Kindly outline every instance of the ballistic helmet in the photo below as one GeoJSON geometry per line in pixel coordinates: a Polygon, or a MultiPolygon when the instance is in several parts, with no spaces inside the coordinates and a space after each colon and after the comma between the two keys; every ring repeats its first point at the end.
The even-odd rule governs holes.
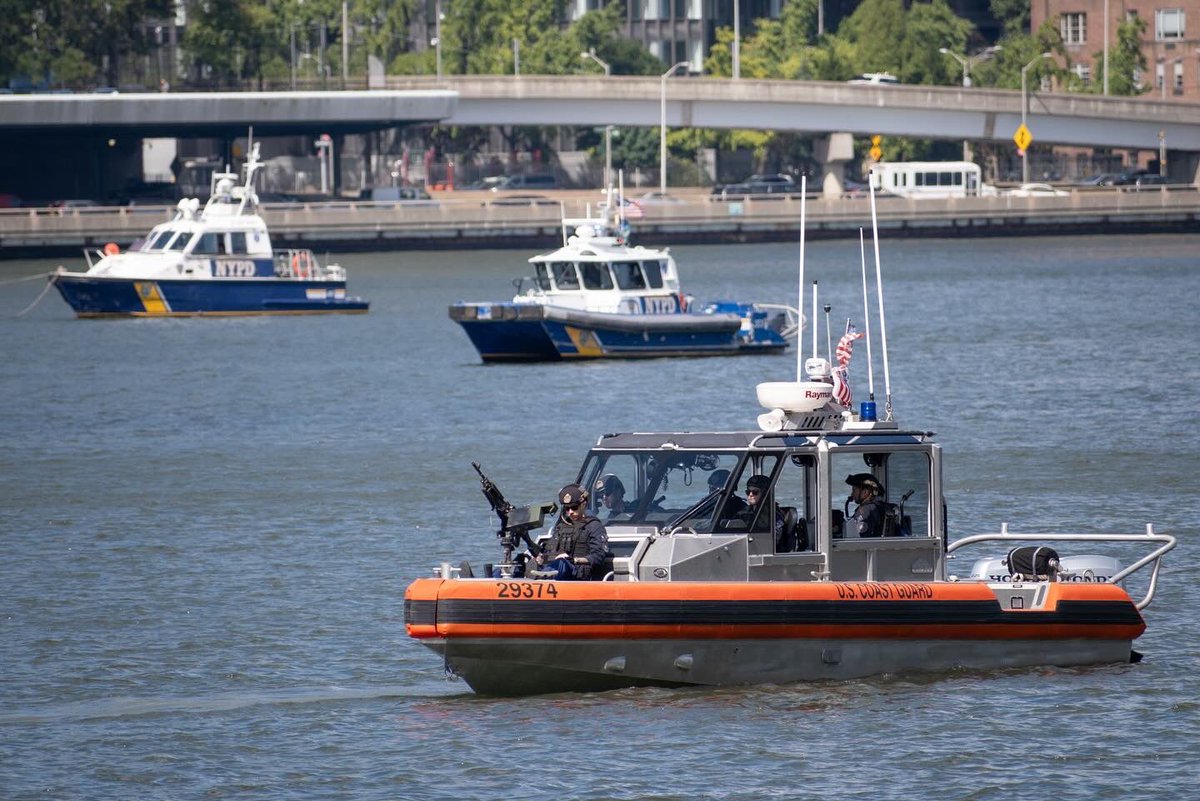
{"type": "Polygon", "coordinates": [[[730,475],[730,471],[726,469],[719,469],[713,471],[709,476],[707,481],[710,492],[724,487],[727,483],[730,475]]]}
{"type": "Polygon", "coordinates": [[[882,495],[884,491],[883,485],[871,473],[860,473],[847,475],[846,483],[854,487],[864,486],[871,490],[878,495],[882,495]]]}
{"type": "Polygon", "coordinates": [[[597,495],[602,497],[606,495],[615,494],[623,494],[625,491],[623,484],[615,474],[608,473],[601,476],[595,483],[594,490],[597,495]]]}
{"type": "Polygon", "coordinates": [[[563,487],[558,496],[560,505],[565,508],[580,503],[586,502],[588,497],[588,493],[577,484],[573,483],[563,487]]]}

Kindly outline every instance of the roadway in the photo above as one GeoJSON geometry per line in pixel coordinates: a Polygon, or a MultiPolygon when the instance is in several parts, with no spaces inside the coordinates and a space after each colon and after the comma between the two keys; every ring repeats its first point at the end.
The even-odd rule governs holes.
{"type": "MultiPolygon", "coordinates": [[[[549,249],[561,240],[560,215],[583,216],[587,203],[595,209],[597,193],[556,193],[556,200],[518,205],[496,202],[486,193],[452,192],[433,202],[382,202],[348,201],[304,204],[265,204],[262,209],[276,247],[303,246],[336,251],[493,248],[549,249]]],[[[1193,233],[1200,228],[1200,191],[1191,188],[1129,192],[1113,188],[1074,191],[1066,197],[1022,197],[1004,196],[945,199],[878,198],[877,214],[881,231],[892,237],[920,237],[1177,232],[1193,233]]],[[[697,192],[680,204],[646,205],[643,217],[632,221],[635,241],[645,244],[662,244],[799,240],[800,201],[795,197],[767,196],[736,202],[717,202],[697,192]]],[[[124,247],[173,215],[172,207],[133,207],[0,210],[0,259],[56,254],[78,257],[80,247],[98,247],[111,240],[124,247]]],[[[819,198],[811,200],[806,208],[809,238],[852,238],[871,224],[869,199],[859,197],[819,198]]]]}

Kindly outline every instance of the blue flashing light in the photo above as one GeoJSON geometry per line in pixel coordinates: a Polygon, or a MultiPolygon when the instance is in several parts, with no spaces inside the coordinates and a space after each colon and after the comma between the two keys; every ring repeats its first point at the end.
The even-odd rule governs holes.
{"type": "Polygon", "coordinates": [[[876,421],[876,404],[872,401],[865,401],[860,403],[860,420],[866,422],[872,422],[876,421]]]}

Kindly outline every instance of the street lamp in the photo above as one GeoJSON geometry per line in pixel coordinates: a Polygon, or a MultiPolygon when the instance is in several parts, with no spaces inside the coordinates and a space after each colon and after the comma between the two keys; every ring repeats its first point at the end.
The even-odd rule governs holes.
{"type": "Polygon", "coordinates": [[[439,81],[442,77],[442,63],[441,46],[442,42],[441,25],[444,16],[441,10],[441,0],[437,0],[435,7],[435,35],[431,43],[435,46],[436,62],[436,75],[439,81]]]}
{"type": "MultiPolygon", "coordinates": [[[[939,53],[950,56],[960,64],[963,72],[962,79],[962,87],[967,88],[971,87],[970,68],[976,64],[991,58],[998,51],[1004,48],[1001,44],[986,48],[969,57],[963,57],[945,48],[939,48],[939,53]]],[[[963,161],[970,161],[970,156],[969,140],[963,139],[963,161]]]]}
{"type": "MultiPolygon", "coordinates": [[[[611,206],[612,173],[611,154],[611,141],[612,125],[605,125],[605,162],[604,185],[605,191],[611,206]]],[[[580,54],[581,59],[594,61],[603,68],[606,79],[611,75],[611,68],[609,64],[597,56],[593,47],[580,54]]]]}
{"type": "Polygon", "coordinates": [[[666,89],[667,81],[678,69],[689,66],[689,61],[682,61],[675,64],[661,75],[661,125],[660,148],[660,191],[664,196],[666,192],[667,151],[666,138],[667,134],[666,121],[666,89]]]}
{"type": "MultiPolygon", "coordinates": [[[[1028,70],[1043,59],[1053,58],[1053,54],[1049,52],[1043,52],[1021,68],[1021,89],[1022,93],[1021,108],[1021,126],[1026,127],[1028,106],[1027,75],[1028,70]]],[[[1022,150],[1022,183],[1029,183],[1029,174],[1027,148],[1022,150]]]]}
{"type": "Polygon", "coordinates": [[[1002,45],[994,45],[986,48],[969,57],[960,56],[944,47],[939,49],[939,53],[950,56],[954,59],[961,65],[963,73],[962,82],[962,86],[966,88],[971,87],[970,70],[974,65],[990,58],[998,51],[1004,48],[1002,45]]]}

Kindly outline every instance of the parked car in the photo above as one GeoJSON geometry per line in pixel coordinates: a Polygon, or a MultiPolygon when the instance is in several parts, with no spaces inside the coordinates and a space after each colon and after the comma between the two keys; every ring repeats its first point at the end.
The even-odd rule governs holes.
{"type": "Polygon", "coordinates": [[[874,73],[865,73],[847,81],[848,84],[859,85],[897,85],[901,83],[897,77],[886,72],[876,72],[874,73]]]}
{"type": "Polygon", "coordinates": [[[370,200],[376,202],[391,202],[405,205],[428,206],[436,207],[440,204],[435,200],[422,188],[409,186],[402,187],[376,187],[370,190],[370,200]]]}
{"type": "Polygon", "coordinates": [[[651,205],[668,205],[681,204],[686,202],[684,199],[676,195],[666,192],[655,190],[644,194],[637,200],[642,206],[651,205]]]}
{"type": "Polygon", "coordinates": [[[799,187],[791,176],[783,174],[755,174],[741,182],[714,187],[710,198],[714,200],[725,200],[729,198],[749,195],[756,196],[766,195],[785,196],[799,193],[799,187]]]}
{"type": "Polygon", "coordinates": [[[1079,180],[1076,185],[1087,187],[1098,187],[1113,186],[1119,175],[1111,173],[1100,173],[1079,180]]]}
{"type": "Polygon", "coordinates": [[[1137,171],[1122,174],[1116,177],[1113,185],[1121,187],[1123,191],[1140,191],[1144,189],[1152,189],[1170,185],[1175,183],[1165,176],[1155,173],[1143,171],[1137,171]]]}
{"type": "Polygon", "coordinates": [[[507,176],[493,176],[486,177],[461,187],[462,190],[475,191],[486,191],[496,187],[507,179],[507,176]]]}
{"type": "Polygon", "coordinates": [[[559,188],[559,182],[555,176],[547,174],[533,174],[531,175],[518,175],[508,176],[490,188],[494,192],[516,190],[546,190],[559,188]]]}
{"type": "Polygon", "coordinates": [[[1043,183],[1027,183],[1006,192],[1005,195],[1016,197],[1062,197],[1069,196],[1069,192],[1058,189],[1049,184],[1043,183]]]}

